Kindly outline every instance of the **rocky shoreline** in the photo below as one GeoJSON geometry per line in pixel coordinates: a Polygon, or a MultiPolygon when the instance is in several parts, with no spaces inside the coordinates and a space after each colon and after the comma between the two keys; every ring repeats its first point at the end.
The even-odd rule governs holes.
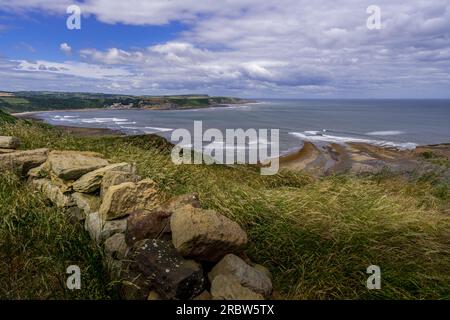
{"type": "Polygon", "coordinates": [[[27,180],[29,184],[44,195],[52,205],[63,211],[71,222],[84,227],[94,241],[105,249],[108,268],[112,279],[120,283],[120,294],[122,299],[189,299],[262,300],[272,295],[272,283],[270,272],[262,266],[252,263],[244,254],[247,242],[247,234],[237,223],[213,210],[202,209],[200,200],[196,194],[187,194],[164,200],[152,179],[140,179],[133,165],[126,163],[111,163],[100,154],[93,152],[87,152],[41,149],[31,150],[17,150],[20,145],[19,138],[1,136],[0,141],[0,169],[12,171],[27,180]]]}

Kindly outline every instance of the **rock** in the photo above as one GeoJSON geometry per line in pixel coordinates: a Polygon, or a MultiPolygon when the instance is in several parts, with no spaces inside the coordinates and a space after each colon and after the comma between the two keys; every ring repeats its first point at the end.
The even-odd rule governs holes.
{"type": "Polygon", "coordinates": [[[115,234],[118,233],[124,233],[127,227],[127,218],[117,220],[105,221],[100,235],[100,241],[103,241],[115,234]]]}
{"type": "Polygon", "coordinates": [[[131,259],[134,260],[137,267],[145,276],[151,279],[152,287],[160,294],[163,299],[190,299],[198,295],[204,290],[205,282],[201,265],[192,260],[185,260],[174,248],[170,241],[158,240],[155,239],[151,240],[147,239],[136,243],[134,247],[134,251],[131,259]]]}
{"type": "Polygon", "coordinates": [[[46,165],[44,163],[39,166],[31,169],[31,170],[28,171],[28,177],[32,179],[44,178],[47,177],[46,165]]]}
{"type": "Polygon", "coordinates": [[[47,160],[48,154],[48,149],[39,149],[23,151],[17,151],[9,153],[0,154],[0,170],[9,170],[21,175],[25,176],[28,172],[31,169],[39,166],[47,160]]]}
{"type": "Polygon", "coordinates": [[[128,245],[131,246],[136,242],[145,239],[151,239],[164,238],[171,233],[170,224],[170,217],[174,211],[185,205],[190,204],[196,207],[200,206],[197,194],[188,194],[175,197],[152,211],[141,210],[133,213],[128,217],[128,223],[126,233],[126,240],[128,245]]]}
{"type": "Polygon", "coordinates": [[[216,276],[211,284],[211,294],[213,300],[264,300],[264,297],[260,294],[256,293],[249,289],[241,285],[239,280],[235,277],[231,275],[225,275],[221,274],[221,275],[216,276]]]}
{"type": "Polygon", "coordinates": [[[147,300],[161,300],[161,296],[155,291],[151,290],[153,291],[150,291],[149,296],[148,294],[147,300]]]}
{"type": "Polygon", "coordinates": [[[85,229],[89,234],[91,238],[92,239],[96,242],[100,242],[100,237],[103,225],[103,221],[97,211],[86,216],[85,225],[85,229]]]}
{"type": "Polygon", "coordinates": [[[58,186],[63,193],[72,192],[73,192],[73,186],[72,188],[73,182],[72,180],[64,180],[58,177],[52,172],[50,172],[49,175],[48,175],[51,181],[54,185],[58,186]]]}
{"type": "Polygon", "coordinates": [[[199,194],[193,193],[189,194],[185,194],[178,196],[176,196],[172,198],[161,206],[161,210],[174,212],[174,211],[183,207],[186,205],[190,205],[195,208],[200,208],[200,203],[198,195],[199,194]]]}
{"type": "Polygon", "coordinates": [[[195,300],[211,300],[212,298],[211,294],[206,290],[204,291],[199,295],[192,299],[195,300]]]}
{"type": "Polygon", "coordinates": [[[69,221],[74,224],[82,221],[85,220],[86,216],[83,210],[79,208],[76,206],[73,206],[69,207],[63,208],[63,212],[69,217],[69,221]]]}
{"type": "Polygon", "coordinates": [[[20,145],[20,141],[18,138],[9,136],[0,136],[0,148],[7,149],[17,149],[20,145]]]}
{"type": "Polygon", "coordinates": [[[75,206],[75,202],[73,198],[69,195],[64,194],[59,187],[54,185],[50,180],[46,179],[36,179],[31,182],[34,187],[40,191],[55,205],[60,208],[64,208],[71,207],[75,206]]]}
{"type": "Polygon", "coordinates": [[[146,210],[150,211],[159,205],[159,197],[153,181],[148,178],[137,183],[130,182],[122,183],[122,184],[110,187],[104,196],[99,211],[101,217],[105,220],[111,220],[125,216],[139,210],[146,210]]]}
{"type": "Polygon", "coordinates": [[[3,154],[15,152],[17,151],[14,149],[4,149],[0,148],[0,154],[3,154]]]}
{"type": "Polygon", "coordinates": [[[241,285],[252,290],[253,291],[267,297],[272,293],[272,285],[271,278],[267,275],[267,271],[263,271],[259,268],[255,268],[248,265],[245,261],[233,254],[228,254],[214,267],[208,275],[211,284],[218,275],[231,275],[238,279],[241,285]]]}
{"type": "Polygon", "coordinates": [[[151,286],[150,281],[146,276],[137,270],[130,267],[135,264],[130,262],[126,264],[123,264],[120,276],[122,280],[121,279],[120,292],[120,297],[125,300],[144,300],[148,299],[149,294],[151,290],[151,286]]]}
{"type": "Polygon", "coordinates": [[[170,221],[172,233],[172,240],[175,247],[182,255],[204,261],[209,261],[213,262],[217,261],[229,253],[237,253],[243,250],[247,242],[247,236],[244,230],[236,223],[212,210],[203,210],[188,205],[176,210],[171,217],[170,221]]]}
{"type": "Polygon", "coordinates": [[[172,212],[158,210],[158,208],[151,212],[144,210],[140,210],[132,213],[128,218],[127,228],[125,233],[126,239],[127,244],[131,246],[136,242],[146,239],[157,239],[162,237],[165,235],[170,234],[170,230],[169,221],[172,212]]]}
{"type": "Polygon", "coordinates": [[[96,153],[90,152],[64,151],[51,151],[48,157],[49,167],[56,176],[64,180],[75,180],[79,178],[83,175],[89,172],[108,165],[108,161],[100,157],[101,155],[96,153]]]}
{"type": "Polygon", "coordinates": [[[112,164],[90,172],[84,175],[73,183],[73,189],[78,192],[87,193],[91,193],[97,191],[100,187],[104,176],[106,172],[111,171],[123,171],[131,173],[132,167],[127,163],[119,163],[115,164],[112,164]]]}
{"type": "Polygon", "coordinates": [[[104,246],[107,254],[108,254],[114,259],[120,260],[125,258],[128,248],[125,242],[125,238],[123,233],[117,233],[105,240],[104,246]]]}
{"type": "Polygon", "coordinates": [[[98,212],[98,210],[100,206],[100,198],[96,196],[77,192],[72,194],[72,197],[77,207],[84,211],[84,212],[86,216],[93,212],[98,212]]]}
{"type": "Polygon", "coordinates": [[[104,195],[109,188],[109,187],[121,184],[125,182],[132,182],[136,183],[142,179],[134,173],[133,172],[113,171],[107,171],[104,175],[102,180],[100,196],[103,198],[104,195]]]}

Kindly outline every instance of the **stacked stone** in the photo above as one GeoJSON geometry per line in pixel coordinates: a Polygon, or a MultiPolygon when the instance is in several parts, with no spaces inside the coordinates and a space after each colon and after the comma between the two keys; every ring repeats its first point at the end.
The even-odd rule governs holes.
{"type": "MultiPolygon", "coordinates": [[[[246,233],[238,224],[213,210],[201,209],[197,194],[189,194],[176,197],[162,204],[156,184],[150,179],[141,179],[129,163],[110,163],[100,154],[92,152],[64,151],[51,151],[40,149],[32,151],[34,161],[26,161],[23,152],[12,151],[2,155],[14,155],[4,160],[0,157],[0,164],[19,173],[27,175],[31,184],[41,191],[56,206],[64,211],[74,223],[82,223],[93,240],[104,247],[112,277],[121,281],[121,294],[124,299],[197,299],[260,300],[271,296],[272,286],[270,273],[263,267],[252,263],[242,255],[248,241],[246,233]]],[[[15,139],[0,139],[0,148],[8,149],[19,144],[15,139]]]]}

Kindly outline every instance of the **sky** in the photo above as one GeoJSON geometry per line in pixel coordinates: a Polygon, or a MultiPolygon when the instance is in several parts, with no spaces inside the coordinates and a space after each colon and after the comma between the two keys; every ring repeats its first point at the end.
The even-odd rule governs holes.
{"type": "Polygon", "coordinates": [[[0,0],[0,90],[9,91],[31,90],[93,92],[146,95],[199,93],[243,97],[264,98],[450,98],[450,0],[332,0],[264,0],[87,0],[83,1],[49,0],[0,0]],[[80,29],[68,29],[66,22],[72,18],[66,8],[76,4],[81,10],[80,29]],[[373,23],[373,11],[366,11],[370,5],[380,9],[380,25],[376,28],[368,27],[368,22],[373,23]]]}

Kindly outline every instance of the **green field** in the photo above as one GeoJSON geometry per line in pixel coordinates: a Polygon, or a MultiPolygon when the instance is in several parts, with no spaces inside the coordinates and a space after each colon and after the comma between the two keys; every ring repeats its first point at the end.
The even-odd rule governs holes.
{"type": "Polygon", "coordinates": [[[200,108],[218,104],[226,104],[239,103],[241,99],[226,97],[210,97],[206,95],[155,96],[141,96],[119,95],[108,94],[86,93],[45,92],[31,92],[26,91],[14,93],[14,96],[0,96],[0,110],[4,110],[12,113],[19,112],[54,110],[84,109],[91,108],[106,108],[118,103],[124,105],[133,104],[133,107],[137,108],[150,106],[154,108],[158,107],[175,109],[192,108],[200,108]]]}
{"type": "MultiPolygon", "coordinates": [[[[258,168],[242,166],[233,168],[220,166],[173,165],[170,159],[170,147],[159,137],[75,137],[43,124],[21,122],[14,125],[1,125],[0,134],[18,136],[23,142],[23,149],[45,147],[56,149],[89,150],[103,153],[114,162],[124,161],[137,163],[139,174],[154,179],[166,197],[189,192],[199,192],[202,207],[214,209],[234,219],[248,232],[250,243],[246,252],[251,259],[270,268],[274,278],[274,297],[280,299],[450,299],[450,206],[448,185],[430,175],[407,180],[401,176],[386,173],[362,177],[350,175],[331,176],[318,179],[296,172],[283,171],[274,176],[260,176],[258,168]],[[366,268],[373,264],[381,266],[382,275],[382,290],[367,290],[366,285],[366,268]]],[[[72,227],[65,225],[60,213],[44,204],[40,195],[31,193],[23,183],[7,175],[1,177],[0,198],[2,202],[0,232],[2,238],[1,261],[11,267],[1,268],[0,287],[9,288],[0,293],[2,297],[42,298],[67,296],[65,292],[57,283],[66,278],[62,266],[71,261],[76,261],[90,270],[87,276],[92,284],[81,295],[85,298],[108,297],[115,296],[108,288],[101,264],[101,249],[87,245],[87,238],[83,231],[74,232],[72,227]],[[24,288],[20,283],[29,283],[24,288]]]]}

